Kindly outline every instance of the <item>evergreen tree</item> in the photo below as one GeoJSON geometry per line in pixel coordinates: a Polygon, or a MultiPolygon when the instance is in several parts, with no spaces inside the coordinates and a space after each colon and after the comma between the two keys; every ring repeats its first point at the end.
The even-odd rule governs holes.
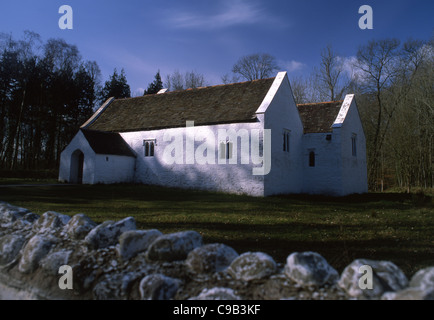
{"type": "Polygon", "coordinates": [[[117,99],[126,98],[131,98],[131,93],[130,86],[128,85],[124,69],[121,70],[120,76],[115,68],[113,75],[110,78],[110,80],[105,82],[105,85],[101,93],[101,101],[104,102],[109,98],[113,97],[117,99]]]}
{"type": "Polygon", "coordinates": [[[163,83],[161,79],[160,72],[159,70],[155,76],[155,80],[150,84],[149,85],[147,90],[145,90],[144,95],[154,94],[158,93],[162,88],[163,90],[163,83]]]}

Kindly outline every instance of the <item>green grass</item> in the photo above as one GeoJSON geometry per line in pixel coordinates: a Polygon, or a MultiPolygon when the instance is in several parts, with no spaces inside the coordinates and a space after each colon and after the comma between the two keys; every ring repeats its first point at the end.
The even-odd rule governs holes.
{"type": "Polygon", "coordinates": [[[0,185],[28,185],[49,184],[56,184],[58,183],[57,179],[33,178],[34,179],[22,178],[0,178],[0,185]]]}
{"type": "Polygon", "coordinates": [[[0,188],[0,200],[29,209],[38,214],[51,210],[70,215],[84,213],[97,222],[108,220],[118,220],[130,216],[135,218],[140,229],[156,228],[165,233],[188,230],[194,230],[201,233],[206,243],[220,242],[233,247],[240,253],[248,251],[262,251],[268,253],[278,262],[284,263],[289,254],[296,251],[314,251],[323,255],[339,272],[356,258],[394,261],[409,277],[425,266],[434,266],[434,222],[433,197],[420,194],[371,194],[341,198],[302,196],[285,196],[260,198],[136,185],[118,185],[76,186],[61,185],[52,187],[20,187],[0,188]]]}

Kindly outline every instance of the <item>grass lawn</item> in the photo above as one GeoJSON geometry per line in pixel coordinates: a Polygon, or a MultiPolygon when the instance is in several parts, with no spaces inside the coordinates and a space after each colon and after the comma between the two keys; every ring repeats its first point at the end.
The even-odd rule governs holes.
{"type": "Polygon", "coordinates": [[[194,230],[201,233],[206,243],[220,242],[231,246],[240,253],[251,251],[262,251],[271,255],[277,262],[284,263],[289,254],[296,251],[315,251],[324,256],[339,272],[356,258],[363,258],[379,260],[389,260],[395,263],[410,277],[421,268],[434,265],[434,214],[432,197],[408,194],[371,194],[341,198],[302,196],[285,196],[260,198],[136,185],[117,185],[73,186],[56,186],[10,187],[0,189],[0,200],[29,209],[38,214],[51,210],[70,215],[84,213],[97,222],[108,220],[119,220],[132,215],[141,229],[158,229],[165,233],[189,230],[194,230]]]}
{"type": "Polygon", "coordinates": [[[32,179],[18,178],[0,178],[0,185],[28,185],[49,184],[56,184],[58,183],[57,179],[40,179],[36,178],[32,179]]]}

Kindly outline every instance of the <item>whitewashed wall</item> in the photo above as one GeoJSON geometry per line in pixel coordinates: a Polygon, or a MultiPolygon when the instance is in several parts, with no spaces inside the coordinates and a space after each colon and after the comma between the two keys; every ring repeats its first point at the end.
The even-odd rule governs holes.
{"type": "Polygon", "coordinates": [[[73,171],[73,175],[76,175],[73,164],[71,162],[72,156],[78,149],[84,154],[83,177],[83,184],[94,184],[101,183],[105,184],[116,183],[125,183],[134,181],[135,158],[131,157],[112,155],[104,155],[96,154],[90,146],[86,139],[80,130],[68,146],[64,150],[61,155],[59,173],[59,181],[66,182],[77,183],[71,177],[71,170],[73,171]]]}
{"type": "MultiPolygon", "coordinates": [[[[191,128],[178,128],[140,132],[122,133],[120,134],[137,154],[135,182],[145,184],[216,191],[257,196],[264,196],[263,176],[253,176],[253,168],[257,167],[250,160],[249,164],[241,164],[241,143],[238,138],[237,149],[238,159],[237,164],[218,164],[219,148],[218,129],[232,130],[238,131],[243,128],[249,132],[253,129],[262,131],[262,125],[259,121],[255,123],[247,123],[197,127],[191,128]],[[164,134],[172,136],[182,137],[184,153],[181,163],[168,163],[164,157],[164,151],[170,149],[171,141],[164,141],[164,134]],[[209,160],[205,164],[201,164],[196,161],[192,164],[188,164],[185,154],[191,156],[191,152],[186,151],[186,141],[195,136],[198,141],[194,141],[194,154],[201,146],[213,151],[212,155],[210,151],[209,160]],[[155,157],[144,157],[143,140],[156,139],[155,157]],[[202,134],[206,139],[199,139],[202,134]]],[[[251,149],[249,143],[249,154],[251,149]]]]}
{"type": "Polygon", "coordinates": [[[342,186],[343,190],[342,194],[364,193],[368,192],[366,150],[366,140],[363,128],[357,108],[355,99],[353,99],[344,122],[341,129],[342,143],[341,151],[342,165],[342,186]],[[352,143],[351,138],[354,133],[357,137],[357,156],[352,156],[352,143]]]}
{"type": "Polygon", "coordinates": [[[323,133],[311,133],[303,135],[303,147],[301,153],[303,166],[302,193],[313,194],[322,194],[327,195],[340,196],[342,192],[342,172],[342,162],[340,158],[341,150],[340,146],[341,138],[339,132],[333,132],[330,142],[326,138],[327,134],[323,133]],[[315,167],[309,167],[309,155],[312,150],[315,154],[315,167]]]}
{"type": "Polygon", "coordinates": [[[61,154],[60,162],[59,175],[59,181],[64,182],[71,182],[75,183],[75,181],[71,181],[71,160],[72,154],[78,150],[84,153],[83,180],[83,184],[93,184],[95,180],[94,181],[95,171],[95,162],[96,154],[90,146],[86,139],[81,131],[79,131],[70,143],[64,150],[61,154]]]}
{"type": "Polygon", "coordinates": [[[134,182],[135,157],[131,157],[115,155],[106,155],[96,154],[95,160],[95,164],[94,183],[110,184],[117,183],[130,183],[134,182]]]}
{"type": "Polygon", "coordinates": [[[300,153],[302,146],[303,126],[299,115],[286,72],[278,73],[274,84],[270,91],[272,100],[265,99],[263,105],[265,105],[263,109],[260,107],[259,112],[265,110],[265,128],[271,129],[272,135],[272,160],[271,171],[265,178],[265,195],[296,193],[301,193],[302,170],[300,153]],[[285,129],[290,131],[290,135],[289,152],[283,152],[283,133],[285,129]],[[272,92],[275,85],[276,92],[272,92]]]}

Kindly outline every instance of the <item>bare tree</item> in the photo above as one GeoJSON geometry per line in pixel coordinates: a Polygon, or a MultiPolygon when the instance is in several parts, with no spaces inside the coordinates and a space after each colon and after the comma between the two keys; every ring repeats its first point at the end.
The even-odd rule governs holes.
{"type": "Polygon", "coordinates": [[[165,86],[170,91],[174,91],[183,90],[191,88],[197,88],[201,87],[206,86],[206,83],[204,75],[193,71],[187,71],[184,75],[179,72],[179,70],[175,70],[172,74],[167,75],[166,79],[165,86]]]}
{"type": "Polygon", "coordinates": [[[434,77],[434,45],[420,41],[410,40],[404,44],[401,53],[397,81],[391,90],[392,102],[396,109],[395,114],[390,124],[390,133],[386,138],[385,143],[398,185],[406,188],[409,193],[411,187],[416,187],[428,188],[433,186],[433,178],[434,174],[433,163],[434,148],[433,144],[434,138],[434,128],[432,124],[434,120],[434,93],[433,89],[434,77]]]}
{"type": "Polygon", "coordinates": [[[172,74],[168,74],[166,80],[165,86],[169,91],[173,91],[184,90],[184,81],[183,77],[179,71],[180,70],[175,70],[172,74]]]}
{"type": "Polygon", "coordinates": [[[370,110],[366,114],[368,115],[367,122],[370,127],[368,130],[368,141],[369,143],[368,154],[369,164],[368,162],[369,180],[372,188],[376,189],[378,178],[382,182],[384,178],[381,173],[381,160],[383,145],[392,117],[396,109],[396,105],[386,103],[386,99],[387,89],[391,87],[396,79],[398,50],[400,44],[398,40],[394,39],[385,39],[387,40],[370,41],[367,45],[363,46],[358,50],[356,67],[361,71],[361,80],[364,93],[373,98],[369,106],[370,110]]]}
{"type": "Polygon", "coordinates": [[[344,64],[344,60],[335,53],[329,44],[321,53],[321,61],[319,69],[314,69],[314,76],[318,93],[322,100],[328,100],[332,101],[341,100],[350,83],[350,79],[345,75],[344,64]]]}
{"type": "Polygon", "coordinates": [[[308,81],[300,76],[292,78],[291,83],[291,87],[296,104],[300,104],[307,103],[311,102],[308,97],[309,97],[309,86],[308,81]]]}
{"type": "Polygon", "coordinates": [[[233,67],[232,72],[237,75],[246,80],[246,81],[250,81],[258,79],[263,79],[267,78],[272,77],[277,70],[278,66],[274,57],[269,54],[251,54],[253,55],[248,55],[241,58],[238,61],[233,67]]]}
{"type": "Polygon", "coordinates": [[[221,77],[223,84],[228,84],[235,83],[239,82],[239,76],[238,76],[234,74],[230,75],[231,74],[227,73],[221,77]]]}
{"type": "Polygon", "coordinates": [[[200,74],[193,71],[189,71],[191,72],[186,72],[184,76],[184,80],[185,88],[197,88],[205,86],[205,79],[203,74],[200,74]]]}

